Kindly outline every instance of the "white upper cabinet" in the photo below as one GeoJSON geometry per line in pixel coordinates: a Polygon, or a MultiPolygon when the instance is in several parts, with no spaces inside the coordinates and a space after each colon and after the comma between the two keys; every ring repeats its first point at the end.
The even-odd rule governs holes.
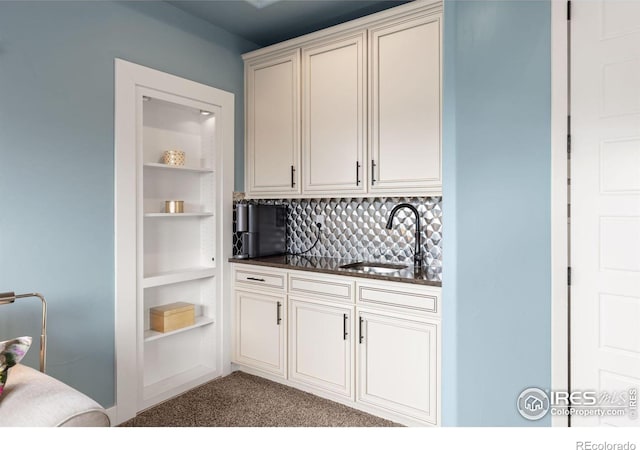
{"type": "Polygon", "coordinates": [[[366,193],[366,60],[366,32],[359,33],[302,48],[302,113],[303,125],[302,130],[303,194],[330,194],[335,192],[348,193],[366,193]]]}
{"type": "Polygon", "coordinates": [[[286,53],[264,59],[257,60],[247,63],[245,67],[246,95],[246,187],[248,195],[280,195],[289,196],[300,193],[300,112],[299,89],[300,71],[299,48],[286,53]]]}
{"type": "Polygon", "coordinates": [[[422,193],[441,190],[441,137],[440,133],[441,91],[441,14],[432,14],[410,19],[402,19],[369,29],[370,55],[369,75],[370,97],[370,192],[422,193]]]}
{"type": "Polygon", "coordinates": [[[249,198],[330,196],[346,194],[353,196],[389,195],[404,196],[432,194],[442,195],[441,112],[442,2],[416,1],[243,55],[246,69],[246,193],[249,198]]]}

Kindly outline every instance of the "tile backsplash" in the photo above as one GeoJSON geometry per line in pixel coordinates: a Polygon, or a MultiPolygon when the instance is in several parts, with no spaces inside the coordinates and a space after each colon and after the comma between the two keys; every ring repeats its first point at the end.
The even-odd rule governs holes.
{"type": "MultiPolygon", "coordinates": [[[[386,222],[393,207],[399,203],[407,202],[416,207],[421,217],[422,250],[424,259],[424,265],[430,273],[440,277],[442,270],[442,197],[380,197],[376,198],[334,198],[312,199],[260,200],[250,201],[257,203],[283,204],[288,206],[287,231],[287,252],[298,253],[309,249],[314,243],[318,230],[316,224],[318,216],[325,216],[318,244],[305,255],[309,256],[343,258],[357,260],[381,260],[393,262],[409,260],[413,258],[414,243],[415,217],[411,210],[405,208],[398,211],[394,220],[392,230],[385,230],[386,222]]],[[[234,233],[234,254],[241,253],[240,237],[239,233],[234,233]]],[[[235,221],[235,200],[234,202],[234,225],[235,221]]]]}

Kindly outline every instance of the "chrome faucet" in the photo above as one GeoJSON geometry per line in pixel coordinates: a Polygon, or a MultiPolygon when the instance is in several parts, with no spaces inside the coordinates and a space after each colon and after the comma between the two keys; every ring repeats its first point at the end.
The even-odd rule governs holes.
{"type": "Polygon", "coordinates": [[[396,213],[399,209],[404,208],[409,208],[415,214],[416,218],[415,242],[414,259],[414,269],[420,269],[422,265],[421,235],[420,226],[420,217],[417,209],[413,205],[406,203],[402,203],[397,205],[393,208],[391,212],[388,220],[386,224],[386,229],[390,230],[392,227],[392,223],[396,213]]]}

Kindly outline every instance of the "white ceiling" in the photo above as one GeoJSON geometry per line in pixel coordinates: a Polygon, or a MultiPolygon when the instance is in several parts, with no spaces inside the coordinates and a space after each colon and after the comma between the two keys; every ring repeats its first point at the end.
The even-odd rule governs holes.
{"type": "Polygon", "coordinates": [[[409,0],[173,0],[168,2],[177,8],[257,44],[264,46],[292,38],[405,3],[409,0]]]}

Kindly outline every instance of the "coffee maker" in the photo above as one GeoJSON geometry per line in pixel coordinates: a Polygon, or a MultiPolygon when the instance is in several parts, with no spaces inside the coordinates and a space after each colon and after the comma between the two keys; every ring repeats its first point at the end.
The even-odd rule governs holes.
{"type": "Polygon", "coordinates": [[[241,233],[242,252],[234,257],[239,258],[253,258],[265,256],[281,255],[286,253],[286,227],[287,205],[274,205],[247,203],[237,203],[236,208],[236,231],[241,233]]]}

